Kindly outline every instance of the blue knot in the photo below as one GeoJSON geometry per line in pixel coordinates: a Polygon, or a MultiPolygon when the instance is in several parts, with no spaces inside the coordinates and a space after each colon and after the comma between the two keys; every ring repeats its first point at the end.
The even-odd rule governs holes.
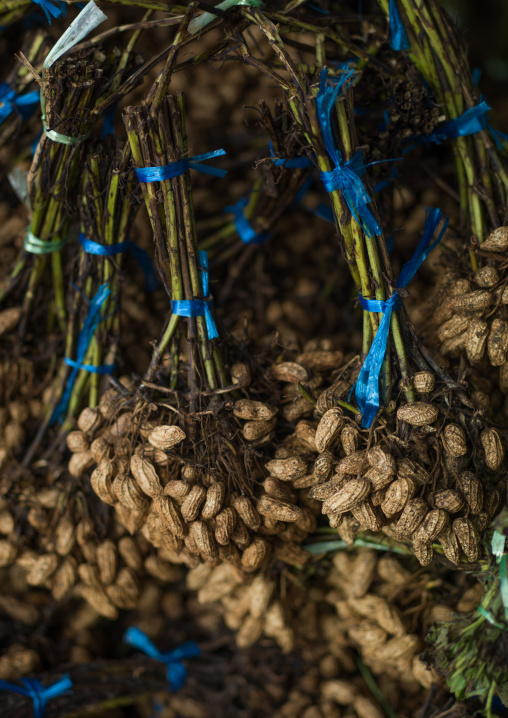
{"type": "Polygon", "coordinates": [[[0,84],[0,100],[3,104],[0,108],[0,123],[4,122],[10,115],[13,111],[17,111],[24,121],[28,120],[32,115],[39,104],[40,100],[40,96],[39,89],[23,95],[18,95],[11,89],[7,83],[0,84]]]}
{"type": "Polygon", "coordinates": [[[257,234],[247,218],[245,217],[244,210],[248,203],[248,198],[240,198],[236,204],[226,207],[225,211],[233,214],[233,219],[237,233],[244,244],[261,244],[267,241],[269,234],[268,232],[257,234]]]}
{"type": "Polygon", "coordinates": [[[165,664],[167,673],[167,680],[172,690],[180,690],[183,686],[187,678],[187,670],[181,659],[196,657],[201,654],[201,650],[196,642],[189,641],[171,651],[163,653],[159,651],[146,634],[136,627],[129,627],[122,638],[124,642],[136,648],[144,653],[148,656],[165,664]]]}
{"type": "Polygon", "coordinates": [[[44,718],[47,705],[50,700],[67,692],[74,685],[68,675],[64,675],[57,682],[45,687],[36,679],[25,678],[21,679],[22,686],[0,680],[0,690],[5,690],[32,698],[33,703],[34,713],[34,718],[44,718]]]}
{"type": "Polygon", "coordinates": [[[408,50],[410,46],[409,40],[397,5],[396,0],[389,0],[389,7],[390,39],[390,45],[393,50],[397,51],[404,50],[408,50]]]}
{"type": "MultiPolygon", "coordinates": [[[[382,318],[380,324],[367,356],[363,364],[355,387],[355,391],[358,405],[362,413],[362,428],[370,428],[380,406],[379,376],[386,351],[389,334],[392,311],[400,306],[403,302],[396,290],[388,300],[378,300],[368,299],[359,295],[359,299],[364,311],[382,313],[382,318]]],[[[397,283],[399,289],[405,288],[413,278],[428,255],[440,242],[447,228],[449,222],[440,209],[426,209],[425,225],[422,237],[412,257],[402,268],[397,283]],[[432,238],[442,220],[443,225],[435,241],[431,244],[432,238]]]]}
{"type": "Polygon", "coordinates": [[[183,300],[171,300],[172,311],[176,315],[186,317],[193,317],[204,316],[209,340],[215,339],[219,336],[211,310],[212,299],[209,293],[208,254],[203,250],[199,250],[199,264],[201,272],[202,288],[205,299],[183,300]]]}
{"type": "Polygon", "coordinates": [[[39,5],[44,12],[48,21],[51,26],[52,22],[52,18],[65,17],[67,10],[67,6],[65,2],[59,1],[54,4],[49,0],[32,0],[35,4],[39,5]]]}
{"type": "Polygon", "coordinates": [[[82,370],[92,373],[104,375],[105,374],[111,374],[114,370],[115,364],[97,366],[84,364],[85,359],[90,343],[98,325],[101,320],[100,316],[102,307],[104,303],[111,293],[108,282],[99,287],[99,289],[89,304],[89,310],[78,337],[77,346],[76,361],[66,356],[64,360],[65,364],[73,368],[68,380],[62,397],[51,418],[51,425],[63,418],[67,411],[74,384],[79,371],[82,370]]]}
{"type": "Polygon", "coordinates": [[[183,174],[191,168],[202,173],[222,178],[227,174],[227,170],[220,169],[215,167],[202,164],[203,161],[227,154],[223,148],[190,158],[184,158],[160,167],[154,167],[140,168],[136,169],[136,173],[140,182],[147,183],[166,180],[174,178],[183,174]]]}
{"type": "Polygon", "coordinates": [[[362,164],[362,156],[360,150],[351,159],[344,163],[342,153],[335,146],[332,125],[332,111],[340,94],[344,91],[347,83],[355,73],[355,69],[347,67],[339,78],[331,78],[327,81],[327,67],[321,71],[320,86],[316,100],[319,121],[326,150],[335,168],[329,171],[320,172],[320,176],[328,192],[340,190],[351,213],[368,237],[380,235],[382,230],[368,207],[371,200],[360,178],[365,172],[366,166],[362,164]]]}

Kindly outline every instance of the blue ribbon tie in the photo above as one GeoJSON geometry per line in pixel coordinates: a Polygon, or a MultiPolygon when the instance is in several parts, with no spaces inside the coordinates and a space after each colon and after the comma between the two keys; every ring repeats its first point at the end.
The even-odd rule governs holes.
{"type": "Polygon", "coordinates": [[[390,45],[392,49],[396,51],[407,50],[411,47],[409,41],[396,1],[397,0],[390,0],[389,5],[390,40],[390,45]]]}
{"type": "Polygon", "coordinates": [[[155,167],[139,168],[135,170],[139,181],[145,183],[160,181],[171,179],[181,175],[190,169],[193,169],[202,173],[222,178],[226,175],[228,171],[201,163],[206,160],[227,154],[224,149],[219,149],[214,151],[191,158],[184,158],[160,167],[155,167]]]}
{"type": "Polygon", "coordinates": [[[185,317],[195,317],[204,316],[205,318],[208,337],[209,341],[219,336],[211,310],[212,299],[209,293],[208,256],[207,251],[199,250],[199,263],[201,274],[203,294],[206,299],[182,300],[172,300],[171,303],[173,314],[185,317]]]}
{"type": "Polygon", "coordinates": [[[57,2],[54,4],[49,0],[32,0],[35,4],[39,5],[44,12],[48,21],[51,26],[52,22],[52,17],[54,18],[65,17],[67,10],[67,6],[65,2],[61,1],[57,2]]]}
{"type": "Polygon", "coordinates": [[[332,223],[334,222],[334,216],[332,208],[330,206],[323,203],[319,203],[315,209],[307,207],[308,211],[310,212],[319,218],[327,222],[332,223]]]}
{"type": "Polygon", "coordinates": [[[110,134],[115,134],[115,119],[116,115],[117,103],[114,103],[105,113],[103,119],[103,124],[101,129],[100,138],[103,138],[110,134]]]}
{"type": "Polygon", "coordinates": [[[158,286],[159,282],[150,258],[146,251],[129,239],[112,245],[103,245],[87,238],[80,232],[79,240],[83,248],[86,253],[101,256],[113,256],[128,251],[133,255],[144,273],[146,287],[149,292],[154,291],[158,286]]]}
{"type": "Polygon", "coordinates": [[[310,168],[314,166],[314,162],[309,158],[302,156],[297,157],[289,159],[281,158],[277,157],[274,151],[273,145],[270,139],[270,153],[271,159],[275,166],[282,166],[287,169],[303,169],[310,168]]]}
{"type": "Polygon", "coordinates": [[[326,149],[334,167],[331,171],[320,171],[320,177],[324,184],[325,188],[328,192],[340,190],[353,217],[360,225],[368,237],[380,235],[382,231],[367,205],[372,202],[360,178],[364,173],[366,166],[362,164],[362,155],[359,150],[348,162],[343,162],[342,153],[335,146],[332,125],[332,111],[340,95],[344,90],[347,83],[355,73],[354,68],[345,68],[343,74],[338,78],[331,78],[327,81],[327,67],[321,71],[320,86],[316,100],[319,120],[326,149]]]}
{"type": "Polygon", "coordinates": [[[44,716],[48,702],[54,698],[62,695],[71,689],[73,685],[69,675],[65,675],[56,682],[46,687],[43,686],[41,682],[36,679],[25,678],[21,679],[22,686],[10,683],[0,679],[0,690],[4,690],[26,696],[31,698],[33,702],[34,718],[44,718],[44,716]]]}
{"type": "Polygon", "coordinates": [[[89,309],[88,313],[78,337],[76,357],[76,361],[65,356],[64,362],[73,369],[69,377],[62,397],[51,418],[51,425],[65,416],[71,396],[74,383],[79,371],[82,370],[92,373],[99,374],[111,374],[114,370],[115,364],[96,366],[84,364],[84,360],[90,343],[98,325],[101,320],[100,316],[102,306],[111,293],[108,283],[101,285],[101,286],[89,304],[89,309]]]}
{"type": "Polygon", "coordinates": [[[233,219],[237,233],[244,244],[261,244],[267,241],[269,237],[269,233],[265,232],[257,234],[247,218],[245,217],[244,210],[248,203],[248,199],[244,197],[245,198],[240,198],[236,204],[226,207],[225,211],[233,214],[233,219]]]}
{"type": "MultiPolygon", "coordinates": [[[[362,366],[355,388],[357,402],[362,414],[362,428],[370,428],[380,406],[379,376],[387,347],[392,311],[401,306],[402,301],[396,290],[388,300],[379,300],[367,299],[359,294],[359,299],[363,309],[369,312],[382,313],[382,318],[380,324],[367,356],[362,366]]],[[[440,242],[447,228],[449,220],[445,217],[440,209],[432,209],[426,208],[426,213],[424,231],[421,239],[411,259],[403,266],[397,282],[397,286],[400,290],[408,285],[428,255],[440,242]],[[430,243],[439,225],[443,220],[443,225],[436,239],[430,243]]]]}
{"type": "Polygon", "coordinates": [[[172,651],[161,653],[149,638],[138,627],[129,627],[123,637],[123,641],[129,645],[143,652],[148,656],[165,664],[167,673],[167,680],[172,690],[180,690],[185,683],[187,676],[187,669],[181,660],[194,657],[201,655],[201,650],[195,641],[189,641],[184,643],[172,651]]]}
{"type": "Polygon", "coordinates": [[[39,89],[23,95],[18,95],[11,89],[7,83],[0,84],[0,100],[3,104],[0,108],[0,124],[6,120],[14,110],[18,113],[24,121],[27,121],[34,113],[40,102],[40,96],[39,89]]]}
{"type": "Polygon", "coordinates": [[[508,141],[508,135],[498,130],[494,129],[488,121],[487,114],[491,108],[483,99],[479,104],[467,110],[461,115],[440,125],[430,135],[411,138],[411,144],[403,150],[404,155],[415,146],[421,144],[432,143],[438,145],[449,139],[455,139],[459,137],[465,137],[487,129],[491,134],[499,150],[503,148],[503,142],[508,141]]]}

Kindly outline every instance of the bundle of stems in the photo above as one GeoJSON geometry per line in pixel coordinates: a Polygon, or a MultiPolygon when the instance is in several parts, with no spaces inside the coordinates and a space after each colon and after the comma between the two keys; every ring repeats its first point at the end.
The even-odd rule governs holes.
{"type": "MultiPolygon", "coordinates": [[[[114,252],[114,245],[126,243],[139,205],[131,200],[136,184],[135,174],[130,165],[130,151],[128,145],[116,147],[113,138],[109,136],[97,144],[93,153],[89,155],[82,179],[80,196],[81,236],[114,252]]],[[[83,364],[92,366],[111,365],[115,363],[120,333],[120,317],[117,308],[120,296],[122,252],[107,255],[93,254],[83,249],[79,256],[76,281],[72,283],[70,290],[72,294],[66,338],[65,356],[72,357],[76,354],[76,345],[79,332],[75,324],[82,329],[89,305],[101,287],[106,285],[110,292],[101,309],[101,320],[91,340],[83,364]]],[[[70,398],[63,431],[69,428],[87,393],[86,406],[95,407],[99,399],[100,374],[81,370],[76,378],[70,398]]]]}
{"type": "MultiPolygon", "coordinates": [[[[5,91],[0,98],[0,147],[5,146],[20,130],[24,122],[28,120],[37,109],[38,101],[35,95],[38,91],[38,85],[26,66],[18,61],[15,66],[5,79],[5,91]],[[30,101],[26,103],[27,96],[30,101]]],[[[22,52],[31,65],[37,65],[41,63],[49,48],[48,36],[44,30],[40,29],[28,33],[23,41],[22,52]]],[[[34,140],[32,136],[30,142],[34,140]]]]}
{"type": "MultiPolygon", "coordinates": [[[[427,83],[436,101],[444,110],[448,121],[453,121],[478,104],[480,100],[461,35],[445,11],[436,0],[421,3],[416,0],[400,0],[399,4],[402,18],[410,44],[410,56],[427,83]]],[[[490,231],[504,224],[508,218],[508,170],[505,147],[496,148],[496,138],[484,122],[485,129],[468,136],[461,136],[451,139],[456,169],[457,184],[460,196],[460,208],[465,234],[481,245],[490,231]]],[[[478,256],[471,250],[470,259],[473,270],[478,269],[478,256]]],[[[384,12],[388,14],[389,0],[378,0],[384,12]]]]}
{"type": "MultiPolygon", "coordinates": [[[[144,198],[153,232],[158,268],[165,287],[173,302],[208,299],[203,292],[202,274],[198,254],[189,170],[175,177],[142,184],[144,198]]],[[[187,391],[190,410],[195,411],[202,406],[201,394],[212,392],[227,385],[227,379],[217,340],[209,336],[205,316],[192,316],[184,318],[173,312],[170,317],[164,335],[156,348],[146,379],[152,380],[159,367],[162,354],[169,348],[172,359],[167,383],[169,387],[187,391]],[[181,339],[186,345],[187,361],[180,361],[181,339]]],[[[160,102],[126,108],[123,115],[136,168],[161,167],[176,162],[188,156],[183,94],[163,96],[160,102]]]]}
{"type": "Polygon", "coordinates": [[[111,135],[96,143],[87,159],[80,183],[80,223],[82,246],[75,260],[67,293],[66,305],[68,310],[65,338],[64,356],[54,380],[51,400],[48,404],[43,421],[28,453],[29,458],[33,455],[50,424],[60,423],[59,437],[71,429],[80,410],[86,406],[94,408],[98,403],[104,374],[111,373],[116,361],[120,332],[120,316],[118,310],[122,278],[122,253],[113,247],[126,242],[139,205],[131,200],[136,186],[135,174],[130,164],[130,148],[117,144],[111,135]],[[83,345],[83,333],[93,302],[104,296],[103,302],[98,306],[96,328],[83,345]],[[83,365],[82,369],[67,360],[83,365]]]}
{"type": "MultiPolygon", "coordinates": [[[[124,52],[114,49],[107,54],[96,48],[81,53],[80,59],[65,57],[44,70],[41,86],[43,114],[47,131],[41,136],[28,175],[28,198],[31,217],[29,232],[22,252],[0,294],[0,302],[18,303],[22,294],[23,314],[18,333],[24,338],[28,322],[37,318],[31,317],[37,295],[51,296],[46,283],[52,283],[52,304],[46,322],[50,331],[57,323],[61,332],[65,333],[66,321],[63,263],[72,220],[78,209],[75,190],[79,179],[80,162],[92,127],[104,108],[107,97],[119,87],[123,75],[133,72],[133,48],[139,33],[135,33],[124,52]]],[[[47,307],[47,302],[41,302],[40,306],[47,307]]]]}
{"type": "Polygon", "coordinates": [[[48,322],[51,328],[57,321],[61,330],[65,330],[66,315],[65,308],[65,285],[63,269],[64,254],[63,249],[68,238],[72,214],[76,211],[75,190],[79,177],[80,162],[83,146],[82,141],[89,134],[93,120],[89,114],[101,92],[103,71],[101,65],[105,59],[101,53],[100,57],[77,61],[69,59],[59,61],[46,71],[44,84],[42,88],[46,105],[46,120],[49,130],[72,139],[71,143],[56,141],[44,133],[38,144],[28,176],[28,197],[31,213],[31,219],[25,247],[14,268],[0,298],[4,299],[14,288],[23,295],[23,315],[20,327],[20,336],[24,336],[28,322],[36,318],[32,314],[39,298],[48,295],[48,289],[44,282],[50,265],[53,293],[48,322]]]}
{"type": "MultiPolygon", "coordinates": [[[[391,265],[384,236],[381,232],[375,236],[365,231],[348,208],[343,191],[336,189],[328,194],[342,248],[357,292],[365,298],[385,300],[391,296],[395,289],[391,265]]],[[[295,119],[312,149],[318,167],[321,172],[330,172],[333,168],[325,147],[315,99],[317,88],[294,61],[281,39],[273,23],[258,10],[250,11],[265,34],[278,57],[285,66],[291,83],[288,94],[288,102],[295,119]]],[[[386,352],[381,380],[384,386],[385,403],[389,402],[392,387],[399,379],[407,401],[412,403],[415,399],[401,326],[404,317],[400,310],[391,314],[390,336],[396,359],[397,371],[390,359],[390,348],[386,352]]],[[[344,162],[350,160],[358,149],[353,108],[353,92],[350,87],[345,93],[345,97],[336,104],[336,132],[344,162]]],[[[362,357],[366,357],[383,315],[364,311],[363,318],[363,336],[362,357]]],[[[369,187],[369,193],[372,198],[372,191],[369,187]]]]}
{"type": "Polygon", "coordinates": [[[224,262],[228,263],[226,280],[219,295],[219,302],[223,301],[230,293],[233,285],[263,243],[268,240],[278,221],[290,208],[300,202],[300,194],[305,191],[312,163],[305,153],[305,140],[292,120],[289,110],[281,100],[276,100],[273,115],[265,101],[258,102],[262,126],[268,133],[270,140],[270,160],[257,162],[257,169],[261,175],[256,178],[251,189],[244,197],[240,198],[233,214],[226,209],[225,215],[203,222],[207,226],[220,227],[199,242],[200,249],[209,250],[215,267],[224,262]],[[291,161],[303,161],[303,166],[291,166],[291,161]]]}

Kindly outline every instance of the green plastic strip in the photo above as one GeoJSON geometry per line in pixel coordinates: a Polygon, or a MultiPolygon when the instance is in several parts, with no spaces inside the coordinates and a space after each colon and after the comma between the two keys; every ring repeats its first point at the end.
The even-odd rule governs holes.
{"type": "Polygon", "coordinates": [[[91,0],[81,11],[71,24],[56,43],[45,59],[43,69],[49,68],[53,63],[85,37],[100,24],[108,18],[91,0]]]}
{"type": "Polygon", "coordinates": [[[35,236],[29,229],[24,241],[24,249],[33,254],[40,255],[49,254],[61,250],[66,244],[68,240],[68,237],[55,241],[42,240],[35,236]]]}
{"type": "Polygon", "coordinates": [[[500,562],[505,550],[506,537],[502,534],[495,530],[492,537],[491,547],[492,553],[495,556],[498,563],[500,562]]]}
{"type": "MultiPolygon", "coordinates": [[[[189,34],[195,34],[200,31],[218,17],[212,13],[206,12],[194,19],[189,24],[189,29],[188,27],[189,34]]],[[[225,0],[216,6],[218,10],[222,10],[224,11],[235,6],[242,6],[261,7],[263,3],[259,0],[225,0]]]]}
{"type": "Polygon", "coordinates": [[[78,137],[74,137],[62,134],[48,128],[47,123],[45,117],[42,117],[42,121],[44,132],[48,138],[56,142],[68,145],[76,145],[85,140],[89,137],[91,130],[84,135],[78,137]]]}
{"type": "Polygon", "coordinates": [[[334,540],[308,544],[304,545],[303,548],[308,552],[312,554],[319,554],[352,548],[365,547],[371,548],[375,550],[386,552],[391,552],[406,556],[415,555],[408,549],[404,549],[393,546],[380,544],[380,543],[359,538],[355,540],[353,547],[348,546],[343,540],[334,540]]]}
{"type": "Polygon", "coordinates": [[[502,624],[498,623],[489,611],[482,606],[478,606],[477,610],[487,621],[498,629],[505,630],[505,628],[502,624]]]}

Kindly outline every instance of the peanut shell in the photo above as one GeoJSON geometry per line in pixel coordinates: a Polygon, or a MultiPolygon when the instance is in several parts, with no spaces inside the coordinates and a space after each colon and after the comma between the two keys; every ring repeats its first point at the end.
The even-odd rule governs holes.
{"type": "Polygon", "coordinates": [[[183,441],[186,437],[185,432],[177,426],[173,425],[161,425],[151,430],[148,436],[149,443],[155,448],[165,451],[170,449],[183,441]]]}
{"type": "Polygon", "coordinates": [[[261,402],[247,399],[241,399],[236,401],[233,407],[233,414],[237,417],[244,420],[270,420],[277,414],[277,408],[261,402]]]}
{"type": "Polygon", "coordinates": [[[433,405],[420,402],[415,402],[401,406],[397,411],[397,418],[408,423],[413,426],[425,426],[433,423],[438,418],[439,412],[437,408],[433,405]]]}
{"type": "Polygon", "coordinates": [[[483,431],[480,436],[481,441],[485,454],[485,461],[488,468],[495,471],[500,467],[504,459],[504,449],[498,433],[495,429],[488,428],[483,431]]]}
{"type": "Polygon", "coordinates": [[[279,521],[289,522],[293,522],[303,517],[303,510],[293,504],[292,504],[275,499],[265,495],[260,498],[257,505],[257,510],[261,515],[271,517],[279,521]]]}
{"type": "Polygon", "coordinates": [[[421,523],[428,511],[428,507],[425,501],[419,498],[415,498],[410,500],[406,505],[395,527],[395,532],[399,538],[405,538],[411,536],[421,523]]]}
{"type": "Polygon", "coordinates": [[[466,351],[468,359],[472,365],[479,362],[483,356],[486,348],[488,333],[489,335],[489,326],[487,322],[477,317],[472,317],[470,320],[467,332],[466,341],[466,351]]]}
{"type": "Polygon", "coordinates": [[[323,502],[322,511],[323,514],[334,513],[344,513],[350,510],[362,502],[371,491],[371,485],[369,481],[363,478],[353,478],[347,481],[341,489],[323,502]]]}
{"type": "Polygon", "coordinates": [[[316,448],[318,452],[323,452],[330,448],[334,442],[343,426],[344,422],[343,410],[339,407],[328,409],[319,422],[316,432],[315,439],[316,448]]]}
{"type": "Polygon", "coordinates": [[[457,457],[465,455],[467,452],[467,439],[464,430],[457,424],[447,424],[443,432],[442,439],[445,450],[452,456],[457,457]]]}

